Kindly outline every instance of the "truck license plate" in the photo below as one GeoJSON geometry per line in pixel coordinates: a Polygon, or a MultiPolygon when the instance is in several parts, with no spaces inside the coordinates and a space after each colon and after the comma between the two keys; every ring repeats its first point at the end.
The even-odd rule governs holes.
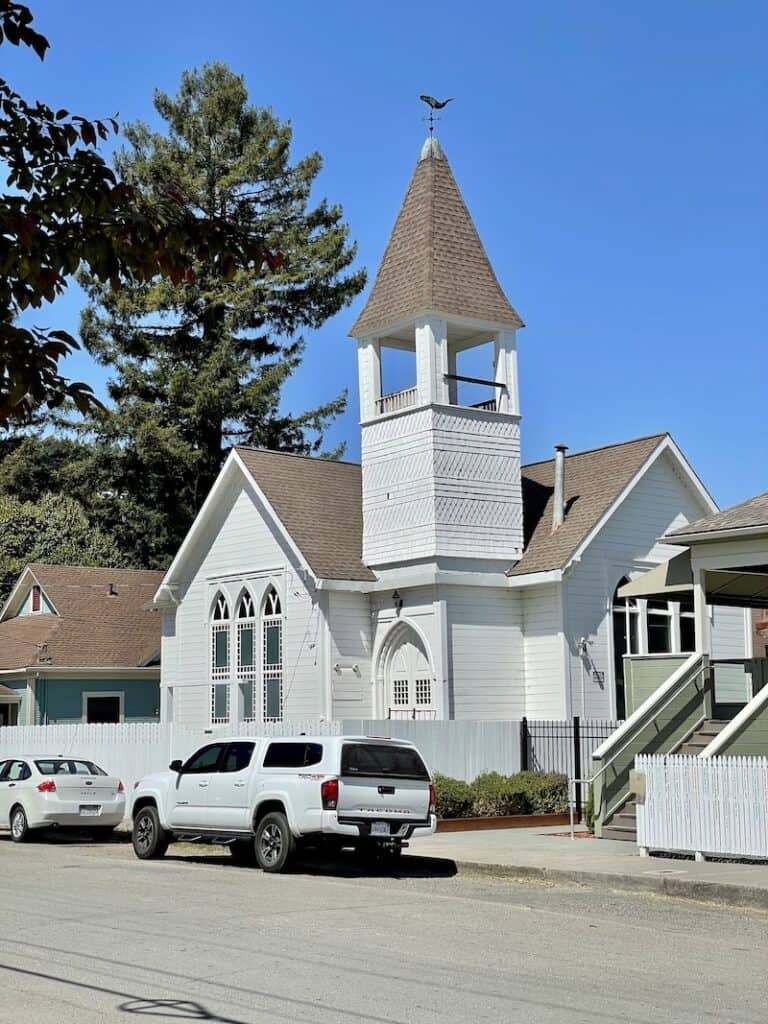
{"type": "Polygon", "coordinates": [[[375,822],[377,821],[371,823],[371,835],[378,836],[390,836],[390,831],[389,826],[387,822],[375,822]]]}
{"type": "Polygon", "coordinates": [[[80,805],[79,812],[81,816],[98,816],[101,810],[100,805],[80,805]]]}

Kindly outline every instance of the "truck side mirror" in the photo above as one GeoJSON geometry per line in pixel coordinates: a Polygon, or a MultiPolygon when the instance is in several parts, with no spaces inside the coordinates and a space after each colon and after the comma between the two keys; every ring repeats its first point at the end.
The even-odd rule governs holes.
{"type": "Polygon", "coordinates": [[[182,762],[180,759],[176,759],[171,762],[169,766],[169,770],[179,773],[181,773],[182,769],[182,762]]]}

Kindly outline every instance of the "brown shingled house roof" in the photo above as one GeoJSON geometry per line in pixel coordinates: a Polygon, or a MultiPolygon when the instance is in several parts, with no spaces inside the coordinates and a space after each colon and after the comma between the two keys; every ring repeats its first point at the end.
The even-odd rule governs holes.
{"type": "Polygon", "coordinates": [[[308,457],[238,446],[238,454],[315,574],[321,578],[372,581],[377,577],[362,563],[362,494],[361,467],[357,464],[308,457]]]}
{"type": "MultiPolygon", "coordinates": [[[[361,466],[356,464],[304,457],[238,446],[238,454],[318,578],[374,581],[376,576],[362,561],[362,531],[361,466]]],[[[522,472],[525,549],[522,559],[510,570],[510,576],[561,569],[668,434],[657,435],[571,455],[566,458],[566,517],[561,527],[552,532],[552,507],[554,487],[554,459],[524,466],[522,472]]]]}
{"type": "Polygon", "coordinates": [[[735,532],[742,530],[764,527],[768,528],[768,491],[724,510],[698,520],[685,527],[679,528],[668,535],[670,539],[680,535],[686,536],[701,535],[702,539],[706,539],[706,535],[710,533],[731,530],[735,532]]]}
{"type": "Polygon", "coordinates": [[[523,322],[509,302],[499,284],[449,165],[436,140],[428,141],[418,162],[368,299],[351,332],[354,337],[363,337],[403,320],[432,311],[477,319],[512,328],[523,327],[523,322]]]}
{"type": "Polygon", "coordinates": [[[656,449],[668,435],[658,434],[652,436],[567,456],[565,462],[565,519],[560,527],[553,531],[554,459],[531,464],[522,467],[522,481],[524,516],[524,554],[508,575],[514,576],[562,568],[656,449]]]}
{"type": "Polygon", "coordinates": [[[156,657],[160,649],[161,615],[147,608],[163,577],[163,572],[33,564],[28,567],[33,578],[53,604],[58,614],[28,615],[0,620],[0,669],[20,669],[42,665],[49,668],[134,668],[146,666],[156,657]]]}

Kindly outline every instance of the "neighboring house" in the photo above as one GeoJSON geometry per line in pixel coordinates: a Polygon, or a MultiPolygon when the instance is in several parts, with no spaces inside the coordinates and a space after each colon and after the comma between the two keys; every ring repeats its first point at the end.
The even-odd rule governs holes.
{"type": "Polygon", "coordinates": [[[163,576],[160,572],[33,564],[24,570],[0,613],[0,725],[88,722],[158,721],[159,715],[160,641],[161,616],[152,609],[152,597],[163,576]]]}
{"type": "Polygon", "coordinates": [[[635,839],[635,814],[629,774],[637,754],[686,754],[703,756],[768,755],[768,653],[765,646],[768,635],[768,493],[669,531],[662,541],[680,548],[673,558],[621,587],[618,598],[628,616],[636,615],[635,607],[642,601],[649,605],[672,601],[686,603],[692,610],[692,655],[651,659],[632,654],[625,659],[629,718],[594,754],[597,777],[595,802],[597,833],[605,837],[635,839]],[[743,625],[743,653],[734,656],[737,637],[733,635],[731,649],[724,647],[716,626],[728,616],[734,627],[740,620],[743,625]]]}
{"type": "MultiPolygon", "coordinates": [[[[162,716],[192,725],[318,717],[508,718],[621,717],[624,699],[623,656],[629,647],[652,658],[693,649],[687,602],[639,603],[630,616],[616,597],[617,587],[680,550],[658,537],[716,510],[714,503],[670,436],[663,434],[585,452],[521,467],[516,332],[523,325],[498,283],[437,139],[426,141],[370,295],[352,332],[358,343],[363,465],[235,447],[155,596],[163,613],[162,716]],[[382,394],[382,362],[392,348],[413,359],[413,385],[396,393],[382,394]],[[490,380],[459,372],[484,349],[494,369],[490,380]]],[[[717,615],[713,629],[724,647],[743,657],[743,613],[717,615]]]]}

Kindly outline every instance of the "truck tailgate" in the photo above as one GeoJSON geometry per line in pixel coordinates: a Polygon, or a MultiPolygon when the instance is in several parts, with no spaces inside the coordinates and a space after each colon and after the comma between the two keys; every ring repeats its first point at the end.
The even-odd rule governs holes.
{"type": "Polygon", "coordinates": [[[343,744],[337,811],[340,816],[374,819],[398,819],[424,822],[429,816],[430,790],[430,776],[416,748],[378,741],[357,741],[343,744]]]}

